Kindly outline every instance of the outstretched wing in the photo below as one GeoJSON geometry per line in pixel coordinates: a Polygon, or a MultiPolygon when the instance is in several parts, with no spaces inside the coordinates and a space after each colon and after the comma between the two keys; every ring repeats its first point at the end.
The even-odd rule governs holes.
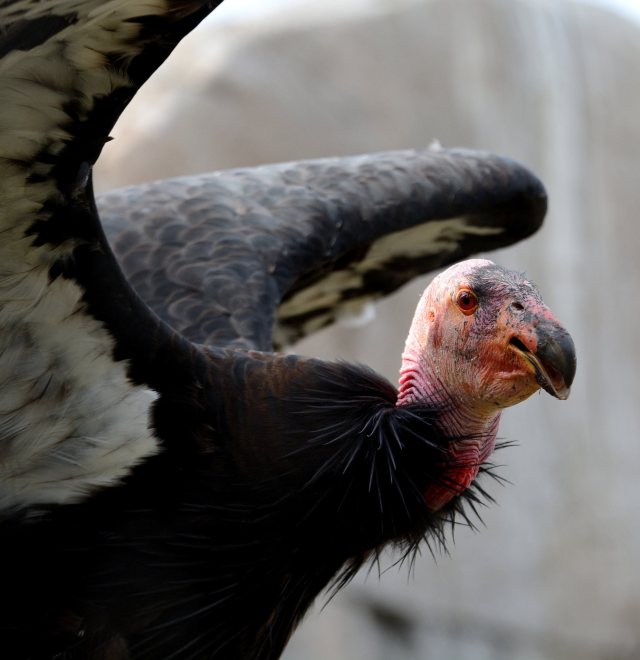
{"type": "Polygon", "coordinates": [[[95,488],[118,481],[136,463],[157,450],[157,440],[149,428],[155,375],[160,357],[181,354],[165,349],[173,340],[170,332],[136,297],[121,274],[105,240],[95,211],[90,172],[114,122],[140,86],[168,55],[178,41],[218,3],[193,0],[5,0],[0,3],[0,291],[0,510],[6,511],[36,504],[62,503],[77,500],[95,488]]]}
{"type": "Polygon", "coordinates": [[[345,158],[297,162],[164,181],[123,189],[99,197],[104,226],[123,268],[142,298],[166,321],[194,341],[218,346],[229,345],[270,350],[273,346],[282,347],[391,292],[415,277],[479,251],[499,248],[527,237],[541,225],[546,209],[546,196],[540,180],[515,162],[485,153],[437,148],[420,151],[401,151],[345,158]]]}

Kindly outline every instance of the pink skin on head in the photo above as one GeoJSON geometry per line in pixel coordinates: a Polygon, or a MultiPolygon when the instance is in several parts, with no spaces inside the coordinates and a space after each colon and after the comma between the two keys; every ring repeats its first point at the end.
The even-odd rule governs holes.
{"type": "Polygon", "coordinates": [[[488,260],[474,259],[454,265],[436,277],[423,294],[416,310],[402,358],[397,405],[422,404],[445,409],[440,418],[441,431],[447,435],[462,438],[452,443],[444,458],[440,482],[429,487],[424,495],[427,506],[435,511],[469,486],[477,476],[480,466],[493,451],[501,410],[525,399],[540,388],[534,368],[509,342],[515,336],[530,352],[535,353],[537,339],[535,329],[540,318],[558,323],[541,300],[535,287],[515,274],[501,269],[488,260]],[[479,307],[465,312],[458,299],[465,290],[478,297],[479,307]]]}

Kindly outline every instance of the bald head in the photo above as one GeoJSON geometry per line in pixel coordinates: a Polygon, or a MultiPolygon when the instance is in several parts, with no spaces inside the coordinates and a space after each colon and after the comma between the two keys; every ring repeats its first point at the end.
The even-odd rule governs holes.
{"type": "Polygon", "coordinates": [[[575,372],[575,354],[571,338],[542,300],[537,288],[520,273],[507,270],[485,259],[473,259],[453,265],[434,279],[422,296],[416,311],[405,348],[403,369],[418,370],[424,387],[428,383],[432,398],[439,388],[442,400],[463,402],[477,411],[495,411],[522,401],[541,387],[560,398],[566,398],[575,372]]]}

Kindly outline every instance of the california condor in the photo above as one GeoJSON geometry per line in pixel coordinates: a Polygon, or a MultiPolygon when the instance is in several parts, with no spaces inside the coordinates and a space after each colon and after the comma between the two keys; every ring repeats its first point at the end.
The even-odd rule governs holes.
{"type": "Polygon", "coordinates": [[[104,197],[109,232],[129,279],[124,275],[103,233],[92,190],[91,170],[116,119],[138,89],[184,35],[219,3],[196,0],[4,0],[0,5],[0,545],[2,549],[1,656],[13,659],[276,658],[314,597],[329,584],[341,586],[387,543],[409,553],[423,539],[443,539],[444,527],[484,495],[476,480],[493,448],[501,410],[540,389],[565,399],[575,372],[573,342],[527,279],[483,259],[457,263],[436,278],[421,298],[404,351],[399,389],[365,367],[273,353],[272,349],[332,322],[342,311],[393,290],[419,273],[524,237],[539,226],[545,211],[545,192],[536,178],[518,164],[486,154],[432,150],[297,164],[154,184],[104,197]]]}

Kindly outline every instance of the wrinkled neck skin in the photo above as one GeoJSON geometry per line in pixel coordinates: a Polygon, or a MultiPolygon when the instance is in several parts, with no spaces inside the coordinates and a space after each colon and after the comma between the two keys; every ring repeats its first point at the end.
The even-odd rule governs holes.
{"type": "Polygon", "coordinates": [[[464,388],[455,388],[448,384],[455,376],[453,369],[467,369],[468,364],[447,363],[443,353],[448,349],[440,344],[433,326],[434,315],[430,311],[430,296],[425,294],[419,304],[403,354],[399,381],[397,405],[422,405],[444,409],[439,418],[439,429],[445,436],[462,438],[451,443],[449,450],[443,460],[444,467],[440,482],[430,485],[424,495],[427,506],[434,511],[440,508],[470,485],[476,477],[481,465],[493,451],[500,418],[500,409],[459,392],[464,388]]]}
{"type": "Polygon", "coordinates": [[[482,406],[474,406],[472,402],[451,395],[434,370],[417,352],[408,349],[404,351],[399,383],[397,405],[419,404],[444,409],[440,419],[440,430],[450,435],[473,439],[496,433],[500,417],[500,410],[488,410],[482,406]]]}

